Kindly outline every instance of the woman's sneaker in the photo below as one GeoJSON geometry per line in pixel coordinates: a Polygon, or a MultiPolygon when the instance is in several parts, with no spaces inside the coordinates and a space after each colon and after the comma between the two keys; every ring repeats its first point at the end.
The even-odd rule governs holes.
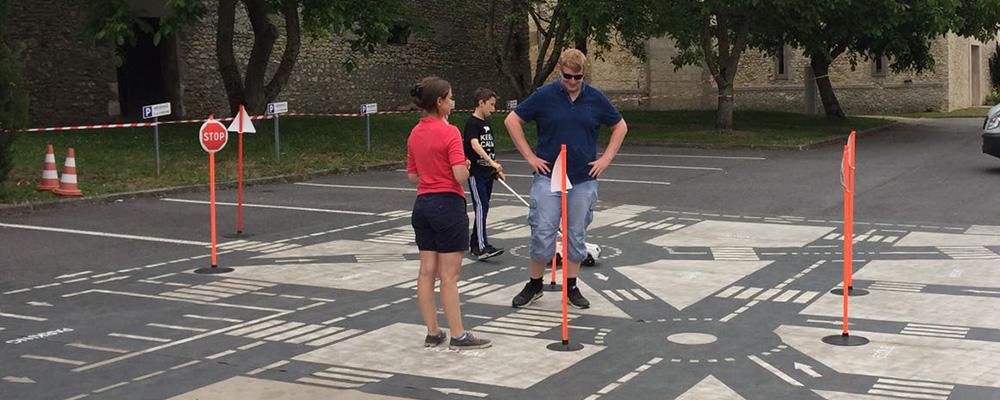
{"type": "Polygon", "coordinates": [[[439,331],[437,335],[426,335],[425,340],[424,347],[435,347],[445,342],[447,335],[443,331],[439,331]]]}
{"type": "Polygon", "coordinates": [[[475,337],[471,332],[467,331],[459,338],[453,337],[450,341],[450,348],[456,350],[462,350],[481,349],[491,347],[491,340],[475,337]]]}

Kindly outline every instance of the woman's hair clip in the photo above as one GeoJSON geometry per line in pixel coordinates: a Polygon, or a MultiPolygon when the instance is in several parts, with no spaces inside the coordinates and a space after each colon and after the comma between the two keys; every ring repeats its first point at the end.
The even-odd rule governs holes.
{"type": "Polygon", "coordinates": [[[411,96],[419,98],[421,94],[422,91],[420,87],[418,86],[414,86],[411,90],[410,92],[411,96]]]}

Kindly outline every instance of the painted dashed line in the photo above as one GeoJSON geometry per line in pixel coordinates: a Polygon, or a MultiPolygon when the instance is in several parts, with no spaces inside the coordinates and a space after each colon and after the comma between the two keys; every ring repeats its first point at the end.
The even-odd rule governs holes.
{"type": "Polygon", "coordinates": [[[640,374],[646,371],[655,365],[659,364],[663,359],[659,357],[655,357],[643,365],[624,375],[614,382],[607,385],[592,395],[586,398],[586,400],[595,400],[609,393],[623,384],[628,382],[640,374]]]}

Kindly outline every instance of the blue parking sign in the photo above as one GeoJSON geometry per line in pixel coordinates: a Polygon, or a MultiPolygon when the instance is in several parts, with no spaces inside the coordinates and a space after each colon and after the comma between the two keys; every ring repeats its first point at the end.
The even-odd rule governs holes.
{"type": "Polygon", "coordinates": [[[152,118],[152,106],[144,106],[143,109],[143,118],[145,119],[152,118]]]}

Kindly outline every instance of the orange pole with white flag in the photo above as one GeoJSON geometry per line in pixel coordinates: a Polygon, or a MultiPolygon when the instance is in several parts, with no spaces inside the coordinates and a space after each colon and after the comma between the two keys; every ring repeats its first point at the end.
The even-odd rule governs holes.
{"type": "Polygon", "coordinates": [[[562,243],[563,255],[562,260],[563,278],[562,287],[563,313],[562,342],[563,346],[568,345],[568,273],[567,265],[568,257],[568,231],[567,208],[567,184],[566,151],[566,145],[562,143],[560,152],[561,168],[561,176],[559,177],[561,184],[561,209],[562,243]]]}

